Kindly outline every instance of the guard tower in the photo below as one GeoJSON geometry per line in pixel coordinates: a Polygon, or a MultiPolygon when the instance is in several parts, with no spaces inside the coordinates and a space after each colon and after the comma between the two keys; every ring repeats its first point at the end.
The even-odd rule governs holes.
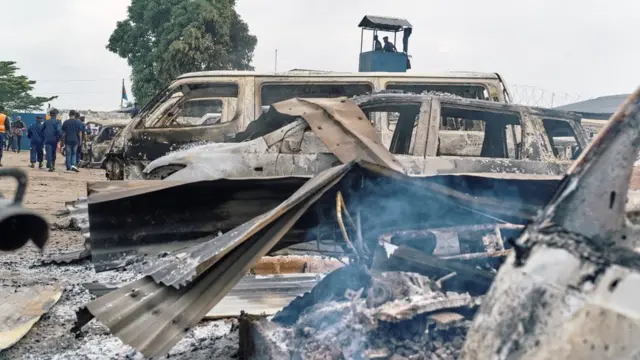
{"type": "Polygon", "coordinates": [[[358,25],[361,29],[361,44],[359,62],[359,72],[405,72],[411,68],[408,53],[408,41],[412,31],[412,25],[405,19],[366,15],[358,25]],[[398,32],[402,32],[402,51],[398,50],[392,52],[383,50],[384,46],[383,39],[386,35],[396,48],[398,32]],[[372,35],[365,44],[364,30],[372,30],[372,35]],[[376,47],[377,39],[382,47],[376,47]],[[383,31],[383,35],[378,33],[383,31]]]}

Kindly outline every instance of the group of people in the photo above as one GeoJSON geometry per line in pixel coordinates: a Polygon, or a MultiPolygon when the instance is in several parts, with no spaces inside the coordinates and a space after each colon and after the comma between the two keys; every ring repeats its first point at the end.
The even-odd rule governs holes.
{"type": "MultiPolygon", "coordinates": [[[[51,172],[55,171],[56,155],[59,143],[62,143],[65,159],[66,171],[80,172],[77,165],[82,156],[81,148],[86,138],[86,128],[83,120],[78,112],[73,110],[69,112],[69,118],[63,122],[57,118],[59,114],[58,109],[51,109],[47,117],[36,116],[36,122],[28,127],[27,132],[31,147],[29,167],[34,168],[37,162],[39,168],[43,169],[43,163],[46,159],[46,168],[51,172]]],[[[4,144],[5,140],[11,133],[12,141],[20,141],[23,132],[16,132],[12,126],[16,127],[22,124],[21,130],[25,127],[23,122],[17,123],[19,116],[13,124],[2,106],[0,106],[0,143],[4,144]]],[[[2,151],[5,146],[0,146],[0,168],[2,165],[2,151]]]]}
{"type": "Polygon", "coordinates": [[[378,35],[374,35],[374,50],[376,51],[393,52],[397,52],[397,50],[394,44],[390,42],[388,36],[383,36],[384,46],[379,40],[378,35]]]}

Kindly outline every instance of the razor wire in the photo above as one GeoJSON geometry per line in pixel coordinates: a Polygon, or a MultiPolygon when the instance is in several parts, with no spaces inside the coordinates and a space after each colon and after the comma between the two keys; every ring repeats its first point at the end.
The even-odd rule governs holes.
{"type": "Polygon", "coordinates": [[[571,94],[567,93],[550,91],[545,89],[534,86],[527,85],[511,84],[510,90],[514,103],[523,105],[541,107],[552,108],[577,102],[588,99],[584,98],[577,94],[571,94]]]}

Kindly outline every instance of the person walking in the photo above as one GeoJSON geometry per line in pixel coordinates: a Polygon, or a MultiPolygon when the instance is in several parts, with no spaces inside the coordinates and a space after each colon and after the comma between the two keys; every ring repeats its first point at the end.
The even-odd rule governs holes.
{"type": "Polygon", "coordinates": [[[65,163],[67,171],[80,172],[76,165],[77,165],[77,152],[78,148],[84,139],[86,129],[84,123],[81,122],[79,118],[79,113],[73,111],[73,116],[62,124],[62,129],[65,153],[65,163]]]}
{"type": "Polygon", "coordinates": [[[6,115],[4,107],[0,104],[0,167],[2,167],[2,159],[4,147],[5,136],[11,131],[10,124],[10,118],[6,115]]]}
{"type": "Polygon", "coordinates": [[[9,151],[13,146],[13,133],[11,125],[13,124],[13,121],[9,118],[7,118],[8,123],[10,128],[6,130],[5,134],[6,139],[5,140],[6,142],[2,143],[3,147],[6,146],[6,151],[9,151]]]}
{"type": "Polygon", "coordinates": [[[25,129],[25,125],[23,121],[22,120],[21,116],[17,116],[15,121],[14,121],[12,129],[13,129],[13,148],[14,152],[19,153],[20,153],[21,149],[21,144],[23,133],[25,129]]]}
{"type": "Polygon", "coordinates": [[[31,149],[30,150],[30,167],[34,168],[37,161],[39,164],[39,169],[43,169],[43,156],[44,136],[42,130],[43,122],[43,118],[39,116],[36,116],[36,122],[30,126],[27,131],[27,136],[30,140],[31,149]]]}
{"type": "Polygon", "coordinates": [[[59,141],[61,137],[61,129],[57,117],[59,113],[57,109],[53,108],[49,112],[49,120],[44,120],[42,127],[42,132],[44,140],[44,144],[46,153],[46,165],[50,172],[55,171],[55,166],[57,147],[59,141]]]}

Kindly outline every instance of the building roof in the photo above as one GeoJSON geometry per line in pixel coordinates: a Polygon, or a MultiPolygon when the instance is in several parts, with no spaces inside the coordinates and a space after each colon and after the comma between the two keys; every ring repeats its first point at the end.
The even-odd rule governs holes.
{"type": "Polygon", "coordinates": [[[631,94],[619,94],[617,95],[609,95],[565,105],[554,108],[560,110],[571,111],[581,113],[610,115],[614,113],[618,108],[631,94]]]}
{"type": "Polygon", "coordinates": [[[365,15],[357,27],[387,31],[399,31],[406,27],[413,27],[406,19],[368,15],[365,15]]]}

